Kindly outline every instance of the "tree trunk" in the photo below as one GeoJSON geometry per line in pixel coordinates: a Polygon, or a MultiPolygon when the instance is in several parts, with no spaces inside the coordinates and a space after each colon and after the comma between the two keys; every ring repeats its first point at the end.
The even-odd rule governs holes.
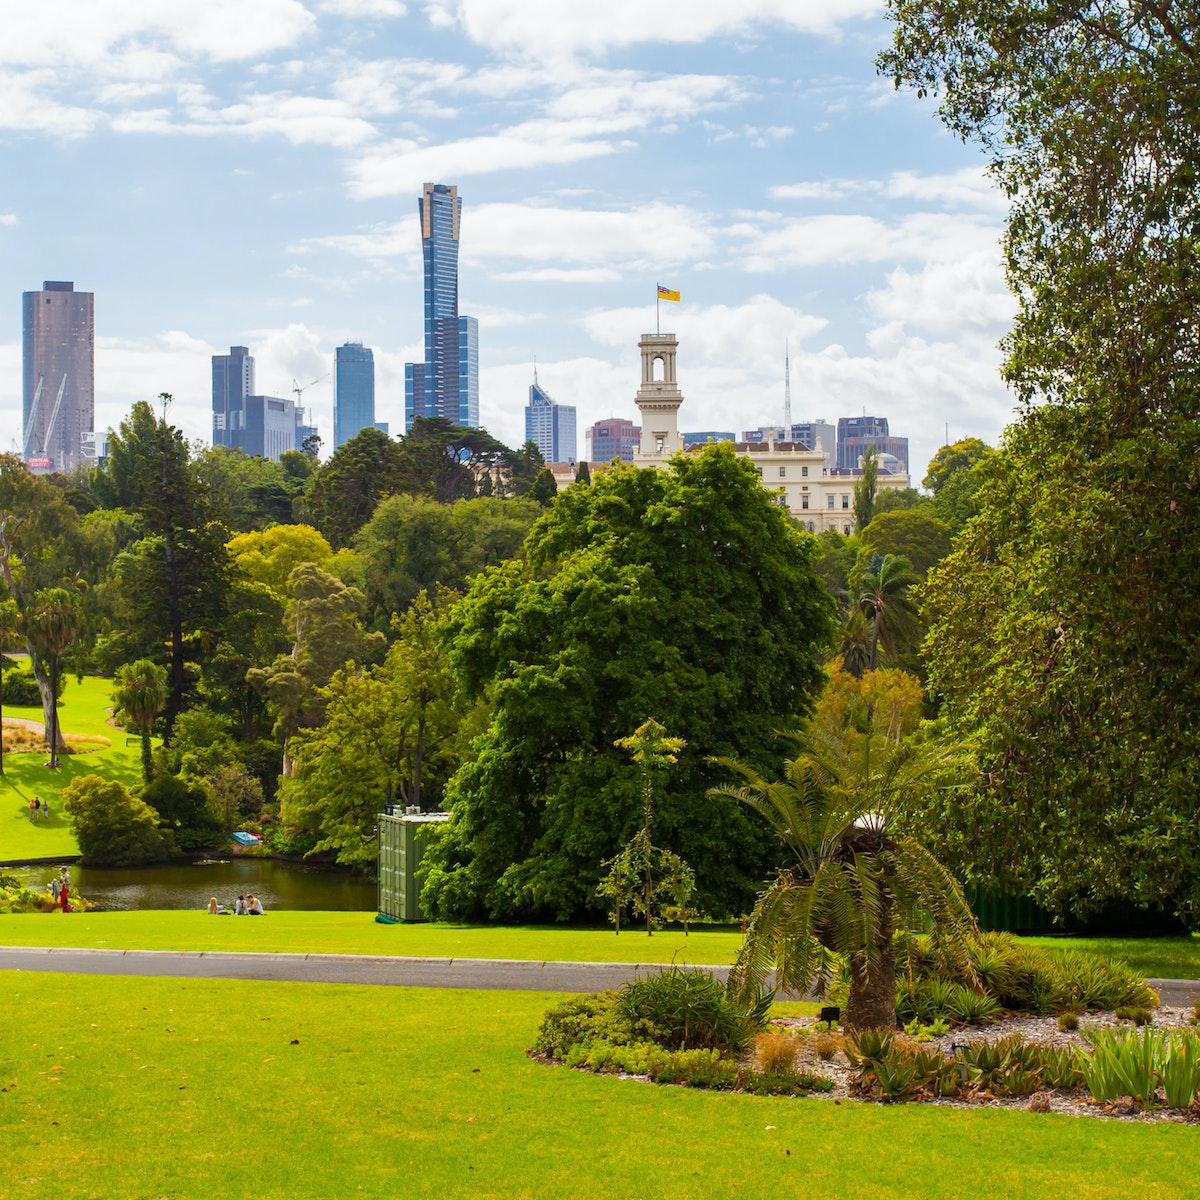
{"type": "Polygon", "coordinates": [[[878,1028],[896,1028],[896,987],[892,919],[889,903],[881,915],[878,949],[879,957],[875,970],[868,973],[865,962],[852,957],[850,964],[851,981],[843,1025],[857,1029],[878,1028]]]}
{"type": "MultiPolygon", "coordinates": [[[[56,711],[56,699],[54,685],[33,645],[27,644],[31,667],[38,687],[43,710],[44,728],[47,747],[53,752],[56,748],[51,741],[52,732],[54,731],[56,711]]],[[[61,738],[59,738],[59,748],[61,748],[61,738]]]]}

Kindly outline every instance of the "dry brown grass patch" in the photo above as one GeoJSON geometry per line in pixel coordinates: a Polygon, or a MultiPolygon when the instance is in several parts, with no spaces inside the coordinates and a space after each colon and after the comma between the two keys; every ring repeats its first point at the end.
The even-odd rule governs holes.
{"type": "Polygon", "coordinates": [[[776,1029],[763,1032],[756,1037],[754,1043],[754,1052],[756,1061],[760,1070],[765,1073],[785,1073],[793,1070],[800,1045],[799,1041],[793,1034],[776,1029]]]}

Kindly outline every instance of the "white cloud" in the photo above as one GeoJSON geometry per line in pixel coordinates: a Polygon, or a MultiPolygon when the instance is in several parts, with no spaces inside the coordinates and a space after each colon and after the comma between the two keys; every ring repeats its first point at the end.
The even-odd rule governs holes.
{"type": "Polygon", "coordinates": [[[706,0],[657,0],[653,5],[641,0],[610,0],[606,5],[564,4],[559,0],[429,0],[425,9],[434,25],[459,27],[472,41],[496,50],[521,53],[525,57],[547,58],[588,53],[601,54],[612,48],[649,42],[698,43],[720,36],[743,37],[780,27],[802,33],[830,36],[856,20],[876,14],[881,7],[879,0],[706,0]]]}
{"type": "Polygon", "coordinates": [[[869,311],[881,321],[944,335],[953,335],[957,332],[982,331],[997,339],[1010,327],[1016,311],[1016,302],[1005,282],[999,250],[979,251],[946,261],[930,262],[915,272],[899,266],[888,275],[887,287],[869,292],[867,299],[869,311]]]}
{"type": "Polygon", "coordinates": [[[4,35],[0,42],[0,62],[51,67],[55,70],[165,48],[186,56],[195,56],[223,62],[246,60],[296,43],[315,28],[315,19],[299,0],[203,0],[153,0],[46,0],[38,4],[5,4],[4,35]]]}
{"type": "Polygon", "coordinates": [[[77,138],[92,132],[100,122],[100,115],[92,110],[73,104],[62,104],[48,95],[56,80],[54,72],[47,70],[17,72],[0,70],[0,128],[12,129],[24,133],[43,133],[58,137],[77,138]]]}
{"type": "Polygon", "coordinates": [[[375,138],[375,127],[355,114],[351,105],[342,100],[274,93],[252,95],[245,101],[219,108],[198,104],[185,107],[183,120],[165,108],[127,111],[114,118],[111,126],[118,132],[148,134],[183,133],[212,135],[233,133],[252,137],[279,136],[296,145],[311,144],[352,147],[375,138]]]}
{"type": "Polygon", "coordinates": [[[892,174],[883,187],[884,194],[891,198],[933,201],[947,207],[971,208],[1001,214],[1008,212],[1009,203],[1004,194],[983,171],[972,168],[966,168],[946,174],[923,175],[914,171],[903,171],[892,174]]]}
{"type": "Polygon", "coordinates": [[[995,223],[980,217],[948,217],[942,214],[917,213],[890,220],[857,214],[826,214],[774,222],[744,221],[732,227],[732,232],[745,239],[743,265],[748,271],[768,273],[808,267],[933,258],[948,259],[996,245],[1000,230],[995,223]]]}
{"type": "Polygon", "coordinates": [[[18,216],[14,213],[0,213],[0,226],[15,226],[18,222],[18,216]]]}
{"type": "Polygon", "coordinates": [[[406,14],[406,5],[399,0],[316,0],[316,9],[319,13],[347,18],[382,19],[398,18],[406,14]]]}
{"type": "MultiPolygon", "coordinates": [[[[513,267],[497,278],[552,282],[606,282],[619,279],[624,271],[672,267],[711,255],[716,245],[709,217],[685,206],[656,203],[628,209],[578,209],[531,203],[484,204],[467,209],[463,217],[462,266],[468,272],[473,266],[498,263],[537,264],[513,267]]],[[[413,216],[396,223],[384,223],[352,233],[306,239],[290,249],[299,254],[321,248],[375,262],[400,257],[415,266],[420,262],[420,234],[413,216]]]]}
{"type": "Polygon", "coordinates": [[[768,195],[776,199],[794,199],[805,200],[828,199],[839,199],[851,193],[880,189],[880,184],[876,181],[866,181],[842,179],[818,180],[786,185],[778,185],[768,188],[768,195]]]}
{"type": "Polygon", "coordinates": [[[415,142],[401,142],[380,150],[370,149],[349,168],[351,196],[359,200],[417,193],[425,180],[455,178],[565,164],[614,153],[618,146],[597,136],[594,128],[579,132],[573,123],[533,121],[509,128],[498,134],[472,137],[436,145],[422,146],[415,142]]]}

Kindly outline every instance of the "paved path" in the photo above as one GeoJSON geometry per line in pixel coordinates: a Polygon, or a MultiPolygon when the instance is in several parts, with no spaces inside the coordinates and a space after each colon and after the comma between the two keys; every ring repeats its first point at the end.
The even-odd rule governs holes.
{"type": "MultiPolygon", "coordinates": [[[[618,987],[626,981],[665,969],[665,964],[605,963],[401,957],[323,954],[247,953],[220,951],[186,951],[0,947],[0,969],[136,976],[169,976],[477,989],[589,992],[618,987]]],[[[1184,1008],[1200,1000],[1200,981],[1147,979],[1165,1005],[1184,1008]]],[[[712,972],[721,980],[727,976],[728,966],[694,967],[712,972]]]]}
{"type": "MultiPolygon", "coordinates": [[[[548,962],[513,960],[383,957],[325,954],[273,954],[222,952],[0,947],[0,969],[30,970],[138,976],[172,976],[453,988],[587,992],[617,987],[627,981],[665,968],[663,964],[548,962]]],[[[723,979],[729,967],[704,967],[723,979]]]]}

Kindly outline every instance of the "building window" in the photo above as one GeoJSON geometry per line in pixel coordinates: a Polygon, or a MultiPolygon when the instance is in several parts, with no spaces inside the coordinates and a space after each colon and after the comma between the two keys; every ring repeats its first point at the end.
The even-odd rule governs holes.
{"type": "Polygon", "coordinates": [[[828,494],[828,505],[829,509],[834,509],[836,506],[836,497],[832,494],[828,494]]]}
{"type": "Polygon", "coordinates": [[[810,533],[815,532],[815,524],[811,519],[807,524],[807,528],[810,533]]]}
{"type": "Polygon", "coordinates": [[[779,470],[779,478],[786,478],[786,467],[780,465],[779,470]]]}
{"type": "Polygon", "coordinates": [[[807,510],[809,507],[809,499],[808,495],[802,495],[802,509],[807,510]]]}
{"type": "Polygon", "coordinates": [[[842,494],[842,509],[849,509],[850,505],[850,497],[846,494],[842,494]]]}
{"type": "Polygon", "coordinates": [[[809,468],[806,466],[802,466],[802,477],[807,478],[809,473],[809,468]]]}
{"type": "Polygon", "coordinates": [[[845,524],[844,527],[844,533],[846,537],[850,536],[851,532],[851,528],[849,524],[845,524]]]}

